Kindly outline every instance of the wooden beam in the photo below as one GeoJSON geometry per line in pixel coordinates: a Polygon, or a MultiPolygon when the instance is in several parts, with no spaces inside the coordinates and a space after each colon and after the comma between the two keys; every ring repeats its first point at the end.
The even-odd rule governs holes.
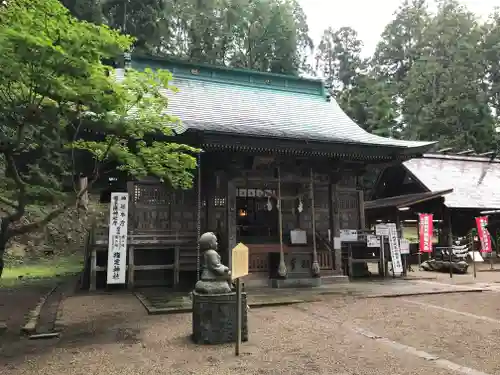
{"type": "Polygon", "coordinates": [[[496,151],[487,151],[489,152],[480,153],[476,156],[490,156],[496,153],[494,152],[496,151]]]}
{"type": "Polygon", "coordinates": [[[448,148],[444,148],[437,151],[435,152],[438,153],[445,153],[449,152],[453,150],[454,149],[450,147],[448,148]]]}
{"type": "Polygon", "coordinates": [[[468,149],[463,151],[457,152],[456,151],[456,155],[469,155],[475,152],[474,151],[473,149],[468,149]]]}
{"type": "Polygon", "coordinates": [[[136,265],[135,268],[136,271],[145,271],[164,270],[172,270],[175,268],[175,264],[169,264],[167,265],[136,265]]]}
{"type": "Polygon", "coordinates": [[[131,244],[128,248],[128,281],[127,285],[128,289],[133,289],[134,287],[135,266],[134,259],[135,247],[131,244]]]}

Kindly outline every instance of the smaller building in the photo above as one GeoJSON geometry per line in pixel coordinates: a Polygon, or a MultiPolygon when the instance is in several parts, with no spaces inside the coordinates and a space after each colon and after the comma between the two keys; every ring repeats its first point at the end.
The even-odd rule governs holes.
{"type": "Polygon", "coordinates": [[[471,229],[475,227],[475,217],[481,216],[484,211],[500,209],[500,160],[486,157],[431,153],[387,168],[381,173],[373,190],[371,200],[365,203],[367,221],[373,223],[377,220],[416,220],[418,213],[432,213],[437,221],[440,234],[439,243],[444,246],[450,246],[450,241],[455,237],[467,235],[471,229]]]}

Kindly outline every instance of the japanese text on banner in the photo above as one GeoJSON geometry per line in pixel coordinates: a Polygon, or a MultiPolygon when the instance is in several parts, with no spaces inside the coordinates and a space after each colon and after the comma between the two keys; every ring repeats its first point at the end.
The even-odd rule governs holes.
{"type": "Polygon", "coordinates": [[[398,234],[396,226],[393,222],[388,224],[389,234],[389,243],[391,255],[392,264],[394,273],[403,274],[403,269],[400,249],[399,244],[398,234]]]}
{"type": "Polygon", "coordinates": [[[127,242],[128,208],[128,193],[112,193],[111,196],[109,231],[108,257],[107,270],[107,284],[125,284],[126,266],[127,242]]]}
{"type": "Polygon", "coordinates": [[[432,249],[433,231],[433,214],[419,214],[419,248],[420,252],[425,253],[431,253],[433,248],[432,249]]]}
{"type": "Polygon", "coordinates": [[[480,240],[481,246],[481,252],[485,253],[489,253],[492,252],[491,241],[491,239],[490,234],[487,228],[488,222],[488,218],[487,216],[483,216],[481,217],[476,217],[476,222],[478,234],[480,240]]]}

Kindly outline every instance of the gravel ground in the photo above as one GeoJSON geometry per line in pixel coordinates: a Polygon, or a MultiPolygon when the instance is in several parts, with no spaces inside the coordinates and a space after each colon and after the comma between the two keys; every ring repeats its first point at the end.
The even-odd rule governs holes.
{"type": "MultiPolygon", "coordinates": [[[[61,339],[49,341],[23,341],[3,349],[0,353],[0,375],[66,374],[70,375],[159,374],[233,375],[246,374],[318,374],[339,375],[418,374],[449,375],[458,373],[440,367],[433,363],[353,331],[357,327],[438,356],[456,363],[492,374],[500,374],[500,360],[491,355],[496,351],[500,324],[485,321],[409,303],[401,298],[377,299],[358,299],[329,296],[322,302],[283,307],[252,309],[249,314],[250,341],[242,345],[242,355],[236,359],[233,346],[195,346],[190,342],[191,320],[190,314],[148,316],[136,298],[128,293],[119,294],[81,295],[68,298],[63,303],[63,316],[67,326],[61,339]]],[[[412,300],[494,318],[499,316],[494,292],[482,292],[405,298],[412,300]]]]}
{"type": "MultiPolygon", "coordinates": [[[[483,292],[481,293],[449,294],[444,299],[442,295],[431,295],[407,298],[409,300],[433,305],[476,315],[483,316],[498,320],[500,323],[500,303],[498,303],[500,296],[497,292],[483,292]]],[[[444,312],[442,313],[446,315],[448,313],[444,312]]]]}
{"type": "MultiPolygon", "coordinates": [[[[355,301],[337,310],[337,314],[349,317],[349,322],[354,325],[403,344],[408,345],[462,365],[493,374],[500,374],[500,359],[491,355],[497,351],[498,336],[500,332],[500,324],[488,323],[474,318],[408,303],[399,298],[373,300],[367,299],[355,301]]],[[[496,302],[484,296],[482,300],[478,300],[480,294],[487,294],[483,292],[476,295],[471,293],[460,294],[463,301],[476,301],[476,309],[469,305],[469,312],[482,316],[487,304],[490,312],[494,311],[496,302]]],[[[451,295],[447,295],[419,297],[414,297],[416,301],[423,302],[433,300],[438,306],[453,308],[452,305],[448,306],[447,300],[457,301],[459,294],[451,295]]],[[[331,307],[326,304],[318,304],[314,308],[315,313],[328,316],[331,307]]]]}
{"type": "Polygon", "coordinates": [[[64,318],[68,325],[61,341],[26,342],[23,352],[16,347],[0,356],[0,374],[18,375],[45,374],[144,374],[233,374],[327,374],[331,375],[352,374],[413,374],[432,373],[436,375],[444,375],[453,373],[435,367],[427,361],[394,350],[353,332],[343,325],[335,322],[357,301],[334,298],[323,304],[302,305],[331,315],[332,321],[312,318],[310,314],[294,306],[266,309],[251,309],[249,320],[251,336],[249,342],[244,344],[241,358],[235,358],[231,345],[207,347],[192,345],[188,337],[191,330],[191,315],[147,316],[138,301],[131,294],[118,295],[79,296],[67,299],[64,303],[64,318]]]}
{"type": "Polygon", "coordinates": [[[449,277],[449,273],[445,273],[429,272],[417,270],[418,266],[414,266],[415,272],[409,272],[407,276],[414,277],[435,277],[438,282],[454,284],[469,284],[477,282],[482,283],[494,282],[500,283],[500,264],[495,264],[493,265],[495,272],[489,271],[490,267],[489,263],[478,264],[476,270],[476,278],[473,277],[473,268],[471,264],[468,269],[468,274],[464,275],[458,275],[454,274],[452,279],[449,277]]]}

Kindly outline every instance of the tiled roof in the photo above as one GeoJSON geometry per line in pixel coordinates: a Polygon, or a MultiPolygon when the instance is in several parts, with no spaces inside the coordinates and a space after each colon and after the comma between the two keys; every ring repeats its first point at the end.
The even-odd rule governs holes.
{"type": "Polygon", "coordinates": [[[445,206],[452,208],[500,209],[500,161],[496,160],[492,161],[488,158],[431,154],[427,154],[422,158],[416,158],[404,162],[404,166],[430,191],[453,189],[451,193],[445,196],[445,206]]]}
{"type": "Polygon", "coordinates": [[[407,207],[423,202],[438,198],[446,195],[451,193],[453,189],[446,189],[448,190],[434,191],[411,194],[396,196],[369,201],[365,201],[365,210],[369,210],[392,207],[397,208],[407,207]]]}
{"type": "Polygon", "coordinates": [[[172,83],[180,90],[176,94],[170,93],[169,111],[181,119],[186,128],[224,133],[232,133],[240,135],[272,137],[286,139],[295,139],[324,142],[351,143],[402,148],[421,148],[427,151],[433,142],[412,142],[385,138],[368,133],[350,119],[333,99],[329,102],[323,97],[316,95],[289,92],[193,79],[178,78],[172,83]]]}
{"type": "Polygon", "coordinates": [[[166,92],[170,100],[167,111],[181,119],[184,131],[188,129],[237,135],[331,143],[354,144],[395,148],[409,154],[421,154],[429,150],[435,142],[420,142],[396,140],[373,135],[365,131],[347,116],[332,97],[331,101],[326,101],[324,86],[321,81],[252,71],[225,68],[137,56],[132,58],[132,67],[139,70],[147,67],[169,69],[174,75],[173,85],[179,89],[178,93],[166,92]]]}

